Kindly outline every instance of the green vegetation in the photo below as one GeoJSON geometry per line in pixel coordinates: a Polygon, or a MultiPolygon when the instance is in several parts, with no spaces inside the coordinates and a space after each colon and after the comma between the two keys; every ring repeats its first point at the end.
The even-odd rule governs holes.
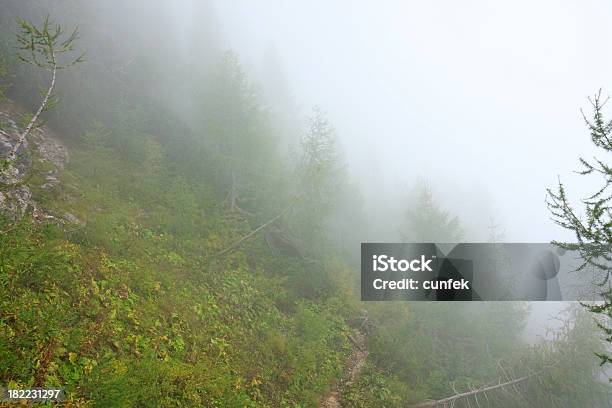
{"type": "Polygon", "coordinates": [[[20,53],[17,54],[19,61],[29,64],[47,71],[51,72],[51,80],[40,104],[35,113],[29,119],[17,142],[13,146],[8,156],[8,164],[15,162],[19,148],[26,142],[27,137],[36,125],[39,117],[42,112],[49,109],[53,106],[52,93],[55,87],[57,72],[70,67],[83,61],[83,55],[67,61],[62,61],[63,55],[74,51],[74,44],[78,37],[78,32],[76,28],[69,36],[64,36],[64,32],[61,26],[51,24],[47,15],[40,29],[25,20],[19,19],[21,31],[16,35],[20,53]]]}
{"type": "MultiPolygon", "coordinates": [[[[313,406],[342,372],[350,330],[346,322],[356,311],[348,267],[330,253],[318,251],[316,263],[297,254],[274,253],[261,233],[223,256],[216,255],[297,199],[288,182],[299,171],[286,168],[276,151],[275,138],[258,100],[251,97],[250,86],[235,57],[227,55],[214,75],[216,90],[203,104],[207,113],[204,130],[215,137],[200,140],[184,128],[172,128],[172,133],[182,132],[184,139],[165,138],[150,133],[156,112],[139,104],[127,104],[114,111],[110,122],[94,119],[83,134],[66,140],[72,159],[57,190],[45,190],[32,183],[36,198],[53,215],[73,214],[80,222],[69,224],[38,224],[27,218],[18,223],[7,217],[0,224],[0,299],[0,379],[13,387],[64,386],[71,401],[84,406],[313,406]]],[[[311,224],[303,215],[304,224],[291,226],[294,233],[311,224]]],[[[280,218],[275,231],[281,229],[288,217],[280,218]]],[[[308,152],[313,161],[318,151],[308,152]]],[[[165,126],[180,126],[178,120],[165,126]]]]}
{"type": "MultiPolygon", "coordinates": [[[[173,405],[206,406],[292,406],[296,403],[313,404],[341,372],[349,329],[344,321],[354,313],[349,288],[342,286],[349,270],[331,258],[326,265],[311,265],[298,259],[271,255],[264,241],[258,240],[219,260],[211,256],[246,232],[243,220],[227,217],[226,209],[209,198],[215,189],[202,183],[195,188],[176,175],[165,174],[163,161],[146,160],[140,165],[117,156],[116,151],[99,143],[110,134],[98,127],[86,134],[87,144],[71,146],[72,164],[63,176],[64,190],[46,198],[43,204],[57,213],[71,212],[87,224],[62,228],[51,225],[39,226],[27,220],[15,225],[3,221],[0,250],[1,299],[0,342],[2,380],[16,386],[63,385],[75,401],[93,400],[95,406],[173,405]]],[[[153,140],[143,136],[147,149],[138,154],[154,155],[161,147],[153,140]]]]}
{"type": "MultiPolygon", "coordinates": [[[[396,407],[450,395],[497,381],[531,374],[538,379],[523,387],[488,396],[495,407],[514,407],[518,398],[528,407],[586,406],[605,397],[592,352],[600,347],[589,321],[579,310],[571,310],[572,318],[552,342],[527,347],[520,339],[527,307],[518,303],[425,304],[359,303],[354,260],[346,255],[346,246],[361,220],[359,195],[348,176],[333,125],[321,109],[315,108],[302,131],[277,123],[237,55],[220,51],[198,36],[199,57],[180,65],[175,43],[158,30],[142,33],[129,22],[112,20],[92,12],[85,3],[71,3],[66,21],[75,17],[85,34],[77,46],[88,51],[88,62],[65,71],[56,91],[63,98],[54,111],[44,113],[46,122],[60,134],[70,153],[70,162],[60,175],[61,183],[53,188],[44,188],[40,170],[34,164],[28,184],[36,201],[54,220],[38,223],[31,214],[17,221],[8,214],[0,218],[0,384],[12,387],[57,386],[67,390],[67,407],[315,407],[343,376],[354,341],[352,335],[358,328],[368,336],[369,357],[359,377],[340,391],[343,405],[349,407],[396,407]],[[102,47],[115,34],[128,44],[102,47]],[[288,150],[282,147],[298,139],[288,150]]],[[[15,16],[43,23],[47,1],[29,0],[0,8],[0,61],[14,74],[6,93],[13,103],[35,110],[39,105],[38,85],[48,83],[47,73],[19,65],[11,42],[15,16]]],[[[411,240],[452,241],[462,239],[462,225],[434,202],[431,192],[423,188],[407,211],[407,228],[411,240]]],[[[163,20],[163,9],[150,18],[163,20]]],[[[41,31],[26,23],[33,33],[41,31]]]]}
{"type": "MultiPolygon", "coordinates": [[[[587,309],[601,316],[597,323],[604,334],[608,344],[612,344],[612,287],[609,282],[612,275],[610,248],[612,244],[612,207],[610,203],[612,196],[610,188],[612,173],[612,167],[604,160],[596,158],[590,161],[581,157],[580,162],[583,167],[578,173],[583,176],[590,175],[595,175],[603,178],[601,188],[582,201],[586,215],[586,220],[582,220],[576,211],[567,195],[566,188],[560,180],[556,192],[548,189],[548,206],[557,224],[573,232],[576,238],[576,243],[557,242],[556,244],[563,249],[576,250],[584,261],[580,270],[585,272],[590,269],[597,271],[598,279],[596,284],[600,286],[604,301],[599,304],[586,305],[587,309]]],[[[607,100],[602,100],[601,89],[593,99],[589,99],[592,105],[593,113],[592,118],[588,119],[583,115],[590,133],[591,139],[594,145],[609,154],[612,150],[612,120],[605,120],[603,108],[607,100]]],[[[602,365],[612,364],[612,355],[602,351],[599,355],[602,365]]]]}
{"type": "MultiPolygon", "coordinates": [[[[480,302],[468,304],[437,304],[415,303],[401,307],[385,304],[370,309],[377,324],[370,335],[370,363],[359,380],[346,391],[347,406],[362,406],[404,407],[408,404],[438,399],[531,375],[530,379],[519,387],[511,387],[502,391],[490,392],[477,396],[482,406],[503,407],[525,407],[599,406],[607,404],[608,388],[595,380],[600,374],[593,351],[602,347],[589,314],[577,307],[568,308],[565,324],[556,332],[551,341],[528,347],[521,342],[520,335],[527,305],[513,302],[498,303],[480,302]]],[[[454,405],[461,407],[475,406],[477,399],[457,400],[454,405]]]]}

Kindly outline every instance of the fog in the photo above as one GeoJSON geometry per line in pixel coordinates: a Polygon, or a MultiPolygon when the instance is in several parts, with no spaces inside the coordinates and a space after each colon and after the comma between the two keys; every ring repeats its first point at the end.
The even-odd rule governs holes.
{"type": "MultiPolygon", "coordinates": [[[[262,56],[272,48],[277,52],[297,106],[303,111],[317,103],[329,112],[335,124],[354,177],[359,180],[369,219],[386,225],[363,240],[394,241],[401,219],[389,219],[385,214],[401,214],[401,204],[417,179],[426,180],[443,206],[459,216],[469,241],[487,241],[491,220],[500,226],[506,242],[544,242],[573,239],[572,234],[553,224],[545,203],[546,187],[554,187],[559,177],[568,184],[571,198],[579,199],[598,186],[573,173],[578,167],[578,155],[590,157],[595,153],[579,109],[589,112],[587,97],[601,88],[609,90],[612,56],[606,51],[612,39],[612,28],[606,21],[612,6],[607,1],[572,2],[568,1],[460,2],[453,1],[417,2],[393,1],[295,1],[215,1],[215,9],[227,48],[236,49],[255,73],[262,67],[262,56]]],[[[563,302],[534,304],[524,336],[533,343],[546,336],[546,327],[558,324],[554,318],[564,306],[563,302]]]]}
{"type": "MultiPolygon", "coordinates": [[[[357,183],[363,197],[365,219],[370,223],[358,241],[397,242],[406,199],[419,179],[428,183],[441,207],[458,216],[468,242],[488,241],[491,222],[499,226],[500,238],[507,242],[548,242],[552,240],[573,240],[572,234],[552,223],[545,201],[547,187],[554,187],[559,177],[567,184],[570,197],[577,200],[601,186],[573,173],[578,167],[578,156],[590,157],[595,153],[579,109],[590,112],[587,98],[599,89],[610,90],[612,58],[605,50],[612,39],[612,30],[606,18],[612,6],[604,1],[571,2],[567,1],[464,2],[346,1],[210,1],[185,0],[146,8],[146,2],[92,2],[91,13],[124,28],[125,24],[116,21],[145,21],[165,28],[154,34],[136,24],[128,32],[131,36],[147,38],[146,46],[172,54],[174,64],[167,70],[188,73],[190,60],[207,57],[209,49],[234,50],[251,77],[274,99],[274,87],[284,87],[285,99],[267,101],[281,106],[284,115],[293,115],[298,128],[315,104],[327,111],[337,131],[351,177],[357,183]]],[[[543,333],[543,321],[557,312],[563,304],[547,303],[533,307],[538,318],[527,327],[530,340],[543,333]]],[[[180,88],[173,91],[177,112],[189,104],[180,88]]],[[[151,49],[140,50],[148,59],[151,49]]]]}
{"type": "Polygon", "coordinates": [[[573,175],[579,154],[590,157],[593,150],[579,110],[590,108],[586,97],[610,84],[612,58],[605,50],[612,39],[612,27],[605,21],[611,4],[601,1],[574,2],[564,1],[469,2],[337,1],[284,2],[280,1],[217,1],[214,6],[227,47],[235,49],[255,72],[268,48],[276,49],[297,105],[307,112],[310,105],[319,104],[331,114],[353,173],[360,183],[370,210],[375,213],[405,196],[417,177],[425,179],[444,206],[459,216],[466,229],[468,241],[485,241],[490,216],[504,228],[506,241],[535,242],[574,238],[551,222],[545,203],[545,188],[554,186],[559,175],[571,187],[569,191],[577,197],[593,188],[573,175]]]}
{"type": "MultiPolygon", "coordinates": [[[[370,253],[361,243],[426,242],[546,243],[577,240],[552,220],[546,194],[562,181],[581,218],[581,200],[602,188],[602,177],[577,174],[580,156],[590,160],[601,153],[583,118],[592,116],[591,96],[612,94],[611,5],[603,0],[535,2],[318,0],[295,2],[276,0],[132,0],[128,1],[16,0],[0,3],[0,283],[0,333],[0,355],[18,357],[1,359],[0,379],[9,384],[66,385],[68,400],[99,406],[407,406],[472,406],[482,394],[488,406],[609,406],[609,340],[604,334],[610,311],[566,301],[528,302],[524,299],[575,299],[587,292],[578,280],[607,275],[605,268],[592,265],[569,278],[564,249],[511,251],[491,245],[485,251],[449,251],[454,245],[395,247],[370,253]],[[375,267],[398,256],[407,268],[375,267]],[[419,272],[429,280],[411,287],[419,272]],[[519,300],[466,302],[462,299],[519,300]]],[[[609,213],[580,247],[601,258],[598,244],[607,239],[609,213]]],[[[588,289],[600,300],[606,285],[588,289]]]]}

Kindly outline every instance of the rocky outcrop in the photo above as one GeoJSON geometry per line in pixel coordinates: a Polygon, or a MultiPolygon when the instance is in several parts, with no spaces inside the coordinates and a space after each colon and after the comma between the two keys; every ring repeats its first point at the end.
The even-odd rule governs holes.
{"type": "Polygon", "coordinates": [[[25,143],[19,148],[17,158],[14,162],[7,165],[5,161],[23,130],[19,124],[20,119],[25,114],[12,103],[5,101],[0,105],[0,161],[4,164],[0,169],[0,212],[7,214],[13,218],[18,219],[29,213],[38,221],[51,220],[59,220],[55,216],[44,210],[36,201],[33,191],[34,186],[32,181],[36,175],[37,187],[44,189],[56,188],[60,182],[59,174],[68,163],[69,157],[67,149],[47,126],[38,127],[29,134],[25,143]]]}

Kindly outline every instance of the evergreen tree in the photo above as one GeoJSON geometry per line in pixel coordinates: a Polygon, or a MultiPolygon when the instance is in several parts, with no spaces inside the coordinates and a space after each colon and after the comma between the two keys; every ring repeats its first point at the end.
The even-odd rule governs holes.
{"type": "MultiPolygon", "coordinates": [[[[587,219],[582,219],[569,199],[564,184],[559,180],[556,191],[548,190],[547,204],[555,223],[573,232],[578,243],[554,242],[558,246],[564,249],[577,251],[583,261],[580,271],[588,268],[599,272],[601,280],[596,283],[600,286],[604,300],[603,304],[591,305],[585,305],[589,310],[601,316],[598,324],[605,334],[608,343],[612,343],[612,283],[610,279],[612,272],[612,254],[610,249],[612,245],[612,207],[610,203],[612,199],[612,163],[596,158],[591,161],[580,158],[580,162],[583,167],[577,174],[584,175],[595,175],[602,178],[602,187],[593,194],[581,201],[587,219]]],[[[590,133],[591,139],[594,145],[608,154],[612,153],[612,120],[605,120],[602,110],[606,102],[602,100],[600,90],[593,98],[589,98],[593,109],[592,119],[587,119],[583,112],[583,116],[590,133]]],[[[599,353],[602,365],[612,363],[612,355],[605,353],[599,353]]]]}
{"type": "Polygon", "coordinates": [[[216,164],[217,180],[220,186],[228,192],[228,201],[231,209],[240,211],[245,210],[251,212],[262,210],[269,215],[276,212],[281,205],[274,203],[278,197],[274,195],[273,190],[283,190],[281,177],[282,165],[277,149],[277,138],[269,122],[269,116],[237,58],[231,51],[224,56],[212,78],[209,89],[204,97],[204,128],[210,139],[209,146],[217,160],[216,164]]]}
{"type": "Polygon", "coordinates": [[[301,234],[309,241],[314,237],[323,235],[325,225],[338,202],[339,195],[347,185],[345,170],[342,157],[339,151],[335,131],[326,114],[319,107],[315,107],[311,118],[309,118],[307,130],[301,141],[301,149],[296,171],[297,184],[301,199],[297,209],[296,218],[301,234]]]}
{"type": "Polygon", "coordinates": [[[415,190],[416,199],[414,203],[406,212],[404,229],[401,232],[402,239],[407,242],[459,242],[463,237],[464,233],[457,216],[452,216],[449,212],[442,209],[435,202],[430,188],[424,183],[420,181],[415,190]]]}

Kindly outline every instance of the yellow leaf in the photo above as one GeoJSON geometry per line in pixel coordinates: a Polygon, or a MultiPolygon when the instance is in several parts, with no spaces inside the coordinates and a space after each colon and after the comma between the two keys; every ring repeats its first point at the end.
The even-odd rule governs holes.
{"type": "Polygon", "coordinates": [[[75,363],[77,359],[77,354],[72,352],[71,352],[67,354],[69,355],[69,360],[71,363],[75,363]]]}

